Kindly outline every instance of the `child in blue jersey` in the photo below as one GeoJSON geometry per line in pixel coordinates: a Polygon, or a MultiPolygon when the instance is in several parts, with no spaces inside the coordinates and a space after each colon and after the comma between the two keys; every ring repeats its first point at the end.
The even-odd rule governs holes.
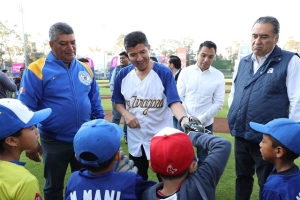
{"type": "Polygon", "coordinates": [[[142,199],[145,200],[159,200],[163,199],[174,200],[214,200],[215,198],[216,187],[227,163],[231,149],[231,143],[226,139],[209,134],[197,132],[190,132],[187,134],[173,128],[167,127],[163,129],[152,138],[150,148],[150,168],[155,172],[159,174],[162,180],[163,181],[147,189],[143,194],[142,199]],[[205,159],[201,165],[197,167],[197,161],[194,160],[194,147],[203,147],[209,150],[210,154],[205,159]]]}
{"type": "Polygon", "coordinates": [[[19,161],[21,153],[25,150],[34,149],[38,148],[39,145],[38,140],[38,132],[35,125],[44,120],[50,115],[51,109],[47,108],[36,112],[31,111],[17,99],[2,98],[4,99],[0,99],[0,200],[42,200],[40,194],[38,180],[28,170],[24,168],[25,163],[19,161]]]}
{"type": "Polygon", "coordinates": [[[119,149],[121,144],[120,140],[123,134],[122,129],[118,125],[99,118],[83,124],[77,133],[74,138],[74,150],[77,159],[83,164],[84,168],[79,171],[72,173],[72,174],[68,181],[65,194],[65,198],[68,200],[94,199],[129,200],[140,199],[143,191],[147,188],[155,184],[155,182],[142,180],[142,177],[132,172],[117,172],[114,170],[115,162],[120,162],[122,155],[119,149]]]}
{"type": "Polygon", "coordinates": [[[300,199],[300,172],[299,167],[295,165],[294,160],[299,157],[300,153],[300,123],[289,119],[284,118],[280,118],[271,121],[265,125],[252,122],[250,122],[250,126],[255,130],[263,134],[263,138],[260,144],[260,150],[262,154],[263,159],[271,163],[275,166],[273,170],[267,179],[261,190],[260,199],[267,200],[285,200],[300,199]]]}

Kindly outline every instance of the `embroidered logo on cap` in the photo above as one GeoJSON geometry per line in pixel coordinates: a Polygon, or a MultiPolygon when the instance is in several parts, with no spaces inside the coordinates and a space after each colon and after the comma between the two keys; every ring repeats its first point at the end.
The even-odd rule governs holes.
{"type": "Polygon", "coordinates": [[[177,170],[178,169],[174,169],[172,165],[168,165],[167,170],[166,171],[171,174],[174,174],[177,170]]]}

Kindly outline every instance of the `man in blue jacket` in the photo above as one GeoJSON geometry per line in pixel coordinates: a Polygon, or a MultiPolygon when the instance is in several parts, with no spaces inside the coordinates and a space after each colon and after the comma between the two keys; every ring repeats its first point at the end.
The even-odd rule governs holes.
{"type": "Polygon", "coordinates": [[[274,119],[279,118],[289,118],[298,121],[300,120],[300,92],[299,88],[300,82],[300,60],[298,55],[292,52],[281,50],[277,45],[280,27],[278,20],[273,17],[267,16],[265,17],[260,17],[254,24],[252,28],[252,38],[251,40],[253,53],[241,59],[238,69],[235,73],[235,76],[228,101],[230,107],[228,115],[228,122],[231,133],[235,138],[235,143],[236,183],[236,200],[249,200],[251,195],[254,181],[253,176],[256,171],[259,186],[262,187],[274,166],[262,159],[259,144],[262,139],[262,134],[250,128],[249,121],[265,124],[274,119]]]}
{"type": "Polygon", "coordinates": [[[103,119],[105,115],[101,103],[98,85],[90,68],[87,64],[80,62],[76,59],[76,42],[73,30],[68,24],[59,22],[51,26],[49,31],[50,45],[52,51],[46,56],[30,64],[23,74],[22,82],[20,88],[20,94],[19,99],[33,111],[40,110],[46,108],[52,108],[52,113],[48,119],[37,125],[41,136],[41,146],[34,150],[26,152],[27,157],[37,162],[41,161],[39,155],[43,155],[44,171],[45,182],[44,193],[45,200],[63,200],[64,177],[69,163],[72,172],[81,169],[81,164],[75,159],[73,147],[73,138],[83,123],[89,121],[91,116],[96,119],[100,118],[103,119]]]}

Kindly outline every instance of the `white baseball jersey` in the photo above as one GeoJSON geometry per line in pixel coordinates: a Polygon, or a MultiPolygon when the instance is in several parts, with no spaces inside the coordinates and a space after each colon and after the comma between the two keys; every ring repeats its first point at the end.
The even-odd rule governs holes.
{"type": "Polygon", "coordinates": [[[142,81],[136,74],[134,66],[130,65],[120,71],[115,81],[114,92],[111,101],[123,104],[125,102],[127,110],[135,116],[139,121],[141,128],[132,129],[128,127],[127,132],[127,136],[129,151],[130,154],[136,157],[142,156],[142,152],[140,146],[143,145],[148,161],[150,158],[149,151],[151,138],[162,129],[166,127],[173,127],[173,122],[171,109],[168,107],[175,102],[180,102],[180,99],[177,90],[174,78],[170,69],[158,63],[154,62],[154,66],[146,77],[142,81]]]}

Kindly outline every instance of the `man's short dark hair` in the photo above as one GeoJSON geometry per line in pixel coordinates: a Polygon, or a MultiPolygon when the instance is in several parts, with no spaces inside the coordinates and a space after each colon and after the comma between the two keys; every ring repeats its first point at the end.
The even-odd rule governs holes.
{"type": "Polygon", "coordinates": [[[82,62],[89,63],[89,60],[85,58],[79,58],[78,60],[82,62]]]}
{"type": "Polygon", "coordinates": [[[158,62],[157,58],[155,56],[151,56],[150,59],[155,62],[158,62]]]}
{"type": "Polygon", "coordinates": [[[2,72],[5,73],[9,70],[6,69],[3,69],[2,72]]]}
{"type": "Polygon", "coordinates": [[[139,31],[135,31],[133,32],[132,32],[128,34],[124,37],[124,45],[126,52],[128,49],[128,47],[134,47],[138,45],[139,44],[144,44],[146,46],[150,45],[148,43],[148,41],[146,36],[143,32],[139,31]]]}
{"type": "Polygon", "coordinates": [[[120,53],[119,56],[122,56],[123,55],[127,57],[128,58],[129,58],[128,54],[124,51],[120,53]]]}
{"type": "MultiPolygon", "coordinates": [[[[114,160],[116,153],[120,152],[118,150],[111,158],[104,162],[103,163],[99,163],[98,166],[98,167],[91,166],[83,164],[82,164],[84,168],[85,168],[93,172],[95,172],[105,170],[109,167],[112,162],[114,162],[114,160]]],[[[98,158],[95,154],[88,152],[84,152],[80,154],[80,158],[85,160],[88,161],[94,161],[98,160],[98,158]]]]}
{"type": "Polygon", "coordinates": [[[269,136],[270,139],[272,143],[272,147],[275,148],[279,146],[280,146],[284,149],[286,150],[286,158],[289,160],[294,160],[298,158],[300,156],[287,148],[279,141],[277,139],[270,135],[266,135],[269,136]]]}
{"type": "Polygon", "coordinates": [[[180,69],[181,67],[181,61],[179,57],[174,55],[171,55],[169,58],[169,63],[175,65],[173,66],[177,69],[180,69]]]}
{"type": "Polygon", "coordinates": [[[202,47],[205,47],[203,46],[210,48],[214,48],[216,54],[217,52],[217,47],[215,43],[211,41],[204,41],[204,42],[200,44],[198,51],[199,52],[201,51],[202,47]]]}

